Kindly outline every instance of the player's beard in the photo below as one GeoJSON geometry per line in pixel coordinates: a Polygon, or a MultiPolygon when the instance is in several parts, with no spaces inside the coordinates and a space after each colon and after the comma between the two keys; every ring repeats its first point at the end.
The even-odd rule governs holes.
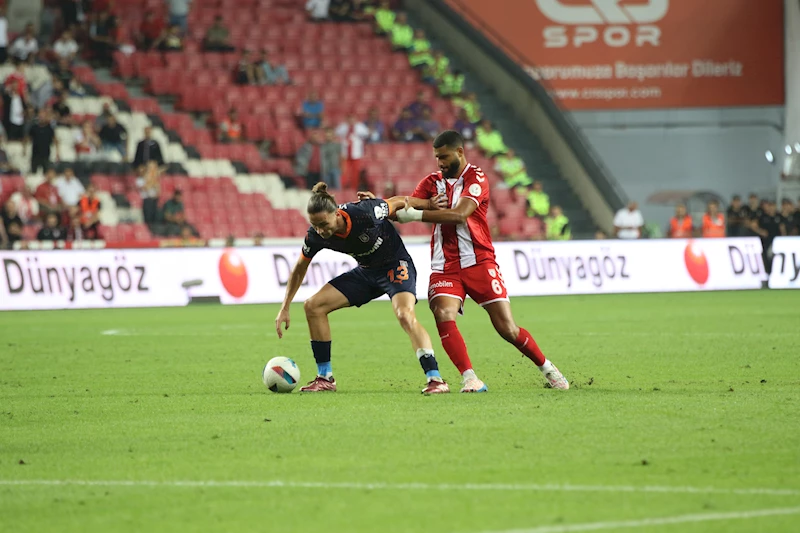
{"type": "Polygon", "coordinates": [[[460,166],[460,162],[457,158],[445,169],[442,172],[443,177],[447,179],[456,178],[458,170],[460,166]]]}

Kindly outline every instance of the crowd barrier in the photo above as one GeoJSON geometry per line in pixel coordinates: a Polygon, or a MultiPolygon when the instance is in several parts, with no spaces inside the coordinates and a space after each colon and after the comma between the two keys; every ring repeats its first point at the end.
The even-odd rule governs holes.
{"type": "MultiPolygon", "coordinates": [[[[300,243],[292,245],[227,249],[123,249],[0,252],[0,310],[183,306],[195,299],[218,299],[222,304],[273,303],[282,301],[291,270],[300,252],[300,243]]],[[[761,241],[756,238],[730,238],[726,239],[625,241],[613,240],[551,242],[504,242],[496,244],[497,259],[510,296],[733,290],[759,289],[767,278],[763,264],[761,241]]],[[[334,277],[354,267],[356,262],[348,256],[325,250],[316,256],[296,297],[297,302],[306,299],[334,277]]],[[[800,267],[800,238],[775,240],[776,261],[785,261],[770,286],[800,288],[797,273],[800,267]]],[[[408,248],[418,269],[418,298],[426,299],[430,272],[430,247],[426,244],[410,244],[408,248]]]]}

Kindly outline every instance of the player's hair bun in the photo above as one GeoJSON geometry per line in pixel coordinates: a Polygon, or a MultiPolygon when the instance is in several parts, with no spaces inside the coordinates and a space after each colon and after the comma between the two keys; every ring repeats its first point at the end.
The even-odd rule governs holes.
{"type": "Polygon", "coordinates": [[[307,212],[310,214],[315,214],[320,212],[335,213],[337,206],[335,199],[329,194],[327,184],[323,182],[319,182],[313,186],[312,190],[313,194],[309,199],[307,207],[307,212]]]}
{"type": "Polygon", "coordinates": [[[327,188],[328,187],[326,183],[322,182],[319,182],[313,186],[312,191],[313,193],[318,194],[325,194],[325,195],[329,194],[327,188]]]}

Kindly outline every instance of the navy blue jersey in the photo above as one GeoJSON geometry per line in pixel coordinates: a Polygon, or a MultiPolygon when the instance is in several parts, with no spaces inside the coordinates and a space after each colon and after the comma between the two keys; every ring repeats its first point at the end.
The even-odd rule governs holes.
{"type": "Polygon", "coordinates": [[[396,263],[400,259],[407,260],[409,256],[399,235],[392,223],[388,219],[391,209],[383,198],[339,205],[339,211],[346,221],[346,231],[342,234],[336,234],[327,239],[322,238],[311,226],[308,231],[303,246],[303,255],[309,260],[322,249],[329,249],[349,255],[356,259],[359,265],[365,268],[377,268],[396,263]]]}

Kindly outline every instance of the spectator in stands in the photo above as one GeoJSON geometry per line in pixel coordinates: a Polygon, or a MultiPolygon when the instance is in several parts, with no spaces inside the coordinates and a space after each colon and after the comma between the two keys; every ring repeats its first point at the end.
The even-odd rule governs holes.
{"type": "Polygon", "coordinates": [[[52,70],[53,78],[58,79],[66,90],[72,95],[77,96],[82,96],[85,92],[83,88],[75,78],[68,60],[61,59],[52,70]]]}
{"type": "Polygon", "coordinates": [[[728,224],[727,227],[727,235],[730,237],[739,237],[747,235],[747,215],[746,206],[743,206],[740,195],[734,195],[728,208],[726,214],[728,224]]]}
{"type": "Polygon", "coordinates": [[[31,191],[28,187],[23,187],[20,191],[16,191],[11,195],[10,199],[15,205],[18,213],[24,225],[33,224],[39,220],[40,208],[38,202],[31,191]]]}
{"type": "Polygon", "coordinates": [[[94,57],[103,65],[110,65],[112,54],[116,49],[118,44],[116,35],[117,31],[117,22],[115,17],[106,9],[93,17],[89,32],[89,37],[90,47],[94,57]]]}
{"type": "Polygon", "coordinates": [[[429,99],[427,93],[421,90],[417,93],[416,100],[409,104],[405,109],[411,112],[411,119],[418,120],[422,118],[425,111],[432,113],[432,109],[429,103],[429,99]]]}
{"type": "Polygon", "coordinates": [[[528,206],[527,213],[529,217],[534,217],[542,219],[550,214],[550,202],[549,195],[543,191],[543,186],[542,182],[537,180],[533,184],[531,189],[528,193],[526,199],[528,206]]]}
{"type": "Polygon", "coordinates": [[[253,240],[253,246],[262,246],[263,244],[264,237],[263,233],[259,232],[254,235],[253,240]]]}
{"type": "Polygon", "coordinates": [[[98,131],[104,127],[112,116],[113,116],[113,112],[111,111],[111,107],[109,102],[104,102],[102,106],[102,110],[100,116],[99,114],[95,120],[95,127],[98,131]]]}
{"type": "Polygon", "coordinates": [[[546,240],[571,240],[571,231],[568,218],[564,215],[560,206],[554,205],[551,209],[549,216],[545,220],[546,240]]]}
{"type": "Polygon", "coordinates": [[[72,168],[68,167],[64,169],[64,175],[56,179],[55,183],[58,193],[64,204],[67,208],[76,206],[83,195],[85,191],[83,184],[76,178],[72,168]]]}
{"type": "Polygon", "coordinates": [[[204,48],[206,51],[217,52],[231,52],[235,50],[235,48],[229,44],[229,30],[224,26],[222,17],[220,15],[216,15],[214,21],[207,31],[203,43],[204,48]]]}
{"type": "MultiPolygon", "coordinates": [[[[225,247],[227,248],[231,248],[235,246],[236,238],[233,234],[231,234],[226,237],[225,243],[225,247]]],[[[188,228],[182,228],[182,234],[181,234],[182,238],[184,233],[190,234],[190,231],[188,231],[188,228]]]]}
{"type": "Polygon", "coordinates": [[[329,18],[330,0],[306,0],[305,9],[308,13],[311,20],[317,22],[326,20],[329,18]]]}
{"type": "Polygon", "coordinates": [[[240,142],[242,137],[242,125],[238,118],[238,111],[234,108],[230,109],[226,118],[221,121],[218,127],[218,141],[224,143],[233,143],[240,142]]]}
{"type": "Polygon", "coordinates": [[[341,123],[336,130],[336,134],[342,144],[343,163],[342,184],[343,188],[354,188],[358,187],[361,171],[361,161],[364,156],[365,150],[365,143],[369,136],[369,130],[362,122],[358,121],[355,115],[351,114],[347,118],[346,122],[341,123]]]}
{"type": "Polygon", "coordinates": [[[18,174],[19,172],[18,168],[13,167],[11,163],[5,150],[0,146],[0,174],[18,174]]]}
{"type": "Polygon", "coordinates": [[[409,65],[413,68],[424,72],[427,68],[434,64],[434,58],[431,52],[431,42],[426,38],[424,30],[418,29],[415,30],[411,48],[409,54],[409,65]]]}
{"type": "Polygon", "coordinates": [[[32,23],[28,23],[25,27],[23,34],[18,37],[11,46],[9,51],[11,56],[23,62],[27,60],[29,55],[37,53],[39,49],[38,42],[35,33],[34,25],[32,23]]]}
{"type": "Polygon", "coordinates": [[[462,94],[465,81],[465,75],[459,70],[452,70],[448,67],[439,82],[439,91],[442,96],[452,98],[458,97],[462,94]]]}
{"type": "Polygon", "coordinates": [[[771,273],[772,261],[772,243],[776,237],[787,235],[783,217],[777,213],[777,208],[775,202],[765,200],[763,210],[757,219],[751,223],[752,231],[761,238],[763,251],[763,260],[767,274],[771,273]]]}
{"type": "Polygon", "coordinates": [[[472,144],[475,138],[476,127],[467,117],[466,112],[463,108],[458,110],[457,118],[452,129],[459,132],[467,143],[472,144]]]}
{"type": "Polygon", "coordinates": [[[304,128],[307,129],[317,128],[321,126],[324,110],[324,103],[319,99],[318,94],[315,90],[311,90],[307,99],[302,104],[302,123],[304,128]]]}
{"type": "Polygon", "coordinates": [[[402,142],[408,142],[412,140],[414,135],[413,131],[416,125],[416,123],[412,116],[411,111],[404,109],[398,119],[393,126],[392,133],[395,140],[402,142]]]}
{"type": "Polygon", "coordinates": [[[477,124],[481,121],[482,117],[480,104],[475,93],[467,93],[462,99],[461,97],[453,99],[453,103],[457,108],[465,110],[467,120],[473,124],[477,124]]]}
{"type": "Polygon", "coordinates": [[[596,230],[594,238],[597,240],[604,240],[608,238],[606,234],[606,233],[601,230],[596,230]]]}
{"type": "Polygon", "coordinates": [[[183,43],[179,26],[171,25],[157,40],[154,45],[155,48],[164,52],[180,52],[183,48],[183,43]]]}
{"type": "Polygon", "coordinates": [[[29,65],[26,74],[29,91],[29,103],[38,110],[48,105],[53,96],[53,89],[52,76],[45,67],[37,65],[29,65]]]}
{"type": "Polygon", "coordinates": [[[176,26],[185,34],[188,30],[188,17],[190,6],[193,0],[167,0],[169,16],[169,22],[171,26],[176,26]]]}
{"type": "Polygon", "coordinates": [[[152,49],[165,30],[165,22],[163,18],[151,10],[146,10],[144,17],[139,29],[138,45],[141,49],[146,50],[152,49]]]}
{"type": "Polygon", "coordinates": [[[783,198],[781,205],[781,214],[786,233],[789,236],[795,236],[800,234],[800,213],[795,208],[794,204],[787,198],[783,198]]]}
{"type": "Polygon", "coordinates": [[[2,214],[2,223],[6,239],[6,244],[8,248],[12,248],[14,244],[22,239],[23,223],[17,211],[16,206],[13,201],[9,199],[5,204],[2,214]]]}
{"type": "Polygon", "coordinates": [[[295,169],[298,175],[305,178],[308,189],[321,180],[322,172],[322,158],[321,147],[323,140],[319,131],[313,131],[308,139],[301,147],[296,154],[295,169]]]}
{"type": "Polygon", "coordinates": [[[256,65],[257,66],[256,77],[261,85],[274,85],[281,84],[288,85],[292,83],[285,65],[270,62],[267,49],[262,49],[260,57],[256,65]]]}
{"type": "Polygon", "coordinates": [[[7,133],[8,139],[14,141],[23,139],[25,135],[24,127],[25,121],[25,108],[28,100],[27,91],[27,84],[20,62],[15,60],[14,70],[6,78],[3,83],[3,125],[7,133]]]}
{"type": "Polygon", "coordinates": [[[144,139],[138,143],[133,163],[132,163],[135,168],[137,168],[145,164],[152,159],[156,161],[160,167],[164,165],[164,160],[158,142],[152,139],[152,128],[148,126],[144,130],[144,139]]]}
{"type": "Polygon", "coordinates": [[[144,222],[152,229],[152,225],[158,223],[159,215],[158,203],[160,195],[161,187],[160,179],[161,175],[161,170],[155,160],[151,159],[139,169],[139,175],[136,181],[136,185],[143,202],[142,206],[144,222]]]}
{"type": "Polygon", "coordinates": [[[360,6],[357,6],[353,0],[330,0],[329,5],[329,17],[332,21],[339,22],[353,22],[357,20],[360,14],[360,6]]]}
{"type": "Polygon", "coordinates": [[[74,148],[78,161],[91,161],[95,160],[102,146],[102,142],[95,130],[90,120],[83,123],[81,128],[74,131],[74,148]]]}
{"type": "Polygon", "coordinates": [[[78,24],[79,20],[82,20],[83,16],[83,4],[82,0],[63,0],[60,2],[62,18],[62,22],[65,27],[72,27],[78,24]]]}
{"type": "Polygon", "coordinates": [[[70,62],[74,60],[79,50],[78,44],[73,37],[70,29],[66,29],[56,41],[53,45],[53,50],[56,56],[60,59],[64,59],[70,62]]]}
{"type": "Polygon", "coordinates": [[[382,142],[385,138],[385,126],[384,122],[380,120],[378,109],[374,107],[371,107],[368,113],[368,117],[365,123],[369,131],[367,142],[372,143],[382,142]]]}
{"type": "Polygon", "coordinates": [[[60,218],[54,213],[48,213],[45,217],[45,224],[39,231],[37,235],[37,241],[61,241],[67,239],[67,232],[64,228],[60,226],[60,218]]]}
{"type": "Polygon", "coordinates": [[[522,159],[517,156],[514,150],[509,148],[506,154],[497,157],[495,164],[495,170],[500,174],[504,181],[503,185],[509,188],[526,188],[532,185],[533,181],[527,172],[526,166],[522,159]]]}
{"type": "Polygon", "coordinates": [[[679,238],[684,239],[693,237],[694,229],[692,217],[688,215],[686,206],[682,204],[678,204],[675,208],[675,214],[670,220],[667,233],[667,237],[672,238],[679,238]]]}
{"type": "Polygon", "coordinates": [[[341,169],[342,165],[341,160],[343,151],[343,147],[336,135],[333,129],[329,128],[325,132],[325,139],[321,147],[321,179],[332,189],[336,190],[340,188],[341,184],[341,169]]]}
{"type": "Polygon", "coordinates": [[[478,147],[483,151],[486,156],[492,158],[507,153],[508,149],[505,144],[501,133],[493,128],[492,122],[485,118],[476,129],[476,139],[478,147]]]}
{"type": "Polygon", "coordinates": [[[619,239],[637,239],[641,238],[644,221],[643,217],[638,208],[637,202],[631,201],[626,207],[619,210],[614,217],[614,229],[615,237],[619,239]]]}
{"type": "Polygon", "coordinates": [[[392,47],[394,51],[410,52],[412,48],[414,37],[414,31],[408,23],[406,14],[401,12],[396,15],[394,23],[392,27],[390,36],[392,47]]]}
{"type": "Polygon", "coordinates": [[[61,126],[70,127],[74,126],[74,121],[71,115],[71,110],[67,103],[68,96],[64,91],[61,94],[57,96],[55,101],[52,106],[53,117],[57,125],[61,126]]]}
{"type": "Polygon", "coordinates": [[[101,207],[101,203],[99,199],[96,195],[96,191],[94,185],[90,183],[86,189],[86,193],[81,197],[78,203],[79,213],[83,238],[90,240],[100,239],[99,232],[99,215],[101,207]]]}
{"type": "Polygon", "coordinates": [[[31,146],[31,163],[30,172],[37,173],[39,169],[45,170],[49,165],[51,150],[51,146],[55,147],[56,158],[59,159],[59,148],[58,141],[55,135],[55,131],[50,119],[49,112],[45,109],[41,109],[38,114],[36,123],[32,124],[23,144],[23,153],[26,155],[29,143],[31,146]]]}
{"type": "Polygon", "coordinates": [[[437,86],[440,84],[445,75],[448,71],[450,63],[449,59],[442,50],[433,50],[432,63],[423,69],[423,81],[426,83],[437,86]]]}
{"type": "Polygon", "coordinates": [[[396,17],[395,13],[391,8],[390,0],[381,0],[379,8],[375,10],[374,14],[375,24],[375,32],[379,35],[386,35],[390,34],[394,25],[396,17]]]}
{"type": "Polygon", "coordinates": [[[239,85],[253,85],[257,83],[256,71],[256,67],[251,59],[250,50],[244,49],[240,60],[237,64],[234,74],[234,82],[239,85]]]}
{"type": "Polygon", "coordinates": [[[441,128],[438,122],[432,118],[430,109],[424,109],[420,118],[414,122],[416,123],[413,133],[413,141],[430,141],[437,136],[441,128]]]}
{"type": "MultiPolygon", "coordinates": [[[[168,226],[168,233],[170,233],[170,225],[176,225],[180,223],[179,215],[183,215],[185,211],[182,192],[180,189],[175,189],[171,198],[165,202],[162,208],[163,218],[168,226]]],[[[179,228],[172,228],[173,232],[172,235],[179,235],[179,228]]]]}
{"type": "Polygon", "coordinates": [[[173,222],[167,225],[166,230],[166,236],[170,237],[173,236],[180,236],[186,240],[187,236],[191,236],[187,238],[199,238],[200,236],[196,228],[186,220],[185,211],[179,211],[174,215],[173,222]]]}
{"type": "Polygon", "coordinates": [[[65,207],[56,185],[56,172],[53,167],[49,167],[45,174],[45,181],[38,186],[34,195],[38,202],[40,214],[43,218],[50,214],[60,217],[63,212],[65,207]]]}
{"type": "Polygon", "coordinates": [[[719,210],[719,203],[714,200],[707,203],[707,212],[704,214],[702,222],[702,237],[707,238],[722,238],[726,236],[726,224],[724,215],[719,210]]]}
{"type": "Polygon", "coordinates": [[[6,9],[4,5],[0,7],[0,64],[4,64],[8,58],[8,21],[6,15],[6,9]]]}
{"type": "Polygon", "coordinates": [[[748,197],[748,204],[745,208],[745,213],[748,220],[747,226],[752,228],[752,222],[757,221],[763,213],[763,210],[761,206],[761,201],[756,193],[751,193],[748,197]]]}
{"type": "Polygon", "coordinates": [[[103,151],[115,151],[119,153],[123,160],[127,160],[127,140],[128,138],[127,131],[122,125],[118,123],[116,117],[112,115],[101,129],[99,133],[99,138],[102,144],[103,151]]]}

